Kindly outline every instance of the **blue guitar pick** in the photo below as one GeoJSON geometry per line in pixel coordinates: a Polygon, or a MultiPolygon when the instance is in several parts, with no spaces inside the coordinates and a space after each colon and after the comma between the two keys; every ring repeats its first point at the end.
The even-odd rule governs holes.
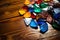
{"type": "Polygon", "coordinates": [[[35,29],[39,27],[38,26],[37,22],[33,19],[32,21],[31,19],[30,26],[30,27],[35,29]]]}
{"type": "Polygon", "coordinates": [[[45,19],[41,18],[37,20],[37,22],[40,26],[41,25],[46,22],[45,19]]]}
{"type": "Polygon", "coordinates": [[[34,8],[30,7],[28,8],[29,12],[34,12],[34,8]]]}
{"type": "Polygon", "coordinates": [[[60,8],[54,8],[53,10],[55,14],[60,13],[60,8]]]}
{"type": "Polygon", "coordinates": [[[40,32],[43,33],[47,32],[48,30],[48,24],[46,23],[42,23],[44,24],[40,25],[40,32]]]}
{"type": "Polygon", "coordinates": [[[56,21],[59,17],[60,19],[60,13],[54,15],[54,19],[56,19],[56,21]]]}

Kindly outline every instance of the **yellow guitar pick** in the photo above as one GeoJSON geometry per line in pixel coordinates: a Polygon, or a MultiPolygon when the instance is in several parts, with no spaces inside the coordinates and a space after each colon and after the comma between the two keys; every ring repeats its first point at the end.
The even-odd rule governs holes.
{"type": "Polygon", "coordinates": [[[25,0],[24,4],[27,5],[31,4],[30,3],[30,0],[25,0]]]}
{"type": "Polygon", "coordinates": [[[26,10],[22,9],[19,10],[20,15],[22,15],[26,13],[26,10]]]}
{"type": "Polygon", "coordinates": [[[31,14],[30,12],[26,12],[23,16],[24,18],[28,18],[32,15],[31,14]]]}

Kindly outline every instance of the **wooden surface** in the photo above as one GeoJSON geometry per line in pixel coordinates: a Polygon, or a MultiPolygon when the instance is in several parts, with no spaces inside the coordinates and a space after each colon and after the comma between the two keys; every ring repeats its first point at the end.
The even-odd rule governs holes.
{"type": "Polygon", "coordinates": [[[50,26],[49,25],[49,29],[45,34],[41,34],[38,29],[33,29],[28,26],[29,27],[26,26],[24,22],[22,17],[19,15],[18,11],[20,8],[20,7],[24,6],[22,5],[24,1],[25,0],[1,0],[0,3],[0,40],[60,40],[60,32],[54,29],[50,26]]]}

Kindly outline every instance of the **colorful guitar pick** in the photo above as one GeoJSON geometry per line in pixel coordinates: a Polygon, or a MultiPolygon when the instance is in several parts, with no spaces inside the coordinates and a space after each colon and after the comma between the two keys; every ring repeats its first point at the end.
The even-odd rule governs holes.
{"type": "Polygon", "coordinates": [[[60,8],[55,8],[53,9],[54,13],[58,14],[56,13],[60,13],[60,8]]]}
{"type": "Polygon", "coordinates": [[[31,4],[30,3],[30,0],[25,0],[24,4],[27,5],[31,4]]]}
{"type": "Polygon", "coordinates": [[[37,22],[33,19],[32,21],[31,19],[30,26],[30,27],[35,29],[39,27],[38,26],[37,22]]]}
{"type": "Polygon", "coordinates": [[[28,8],[29,12],[34,12],[34,8],[30,7],[28,8]]]}
{"type": "Polygon", "coordinates": [[[26,25],[29,25],[32,19],[33,18],[25,18],[24,21],[26,25]]]}
{"type": "Polygon", "coordinates": [[[42,23],[44,24],[40,25],[40,32],[43,33],[47,32],[48,30],[48,24],[46,23],[42,23]]]}
{"type": "Polygon", "coordinates": [[[41,13],[42,12],[41,8],[37,7],[35,9],[34,7],[34,12],[37,13],[41,13]]]}
{"type": "Polygon", "coordinates": [[[42,8],[45,8],[49,5],[46,3],[41,3],[39,6],[42,8]]]}
{"type": "Polygon", "coordinates": [[[40,0],[36,1],[37,4],[41,4],[42,2],[42,0],[40,0]]]}
{"type": "Polygon", "coordinates": [[[19,10],[20,15],[22,15],[26,13],[26,10],[22,9],[19,10]]]}
{"type": "Polygon", "coordinates": [[[32,12],[31,14],[31,18],[35,19],[36,17],[32,12]]]}
{"type": "Polygon", "coordinates": [[[58,23],[54,21],[52,24],[52,27],[55,29],[60,30],[60,25],[58,24],[56,24],[58,23]]]}
{"type": "Polygon", "coordinates": [[[60,13],[54,15],[54,19],[56,19],[56,20],[60,18],[60,13]]]}
{"type": "Polygon", "coordinates": [[[46,22],[45,19],[41,19],[43,18],[37,20],[38,25],[41,25],[46,22]]]}
{"type": "Polygon", "coordinates": [[[24,18],[28,18],[32,15],[31,14],[30,12],[26,12],[23,16],[24,18]]]}

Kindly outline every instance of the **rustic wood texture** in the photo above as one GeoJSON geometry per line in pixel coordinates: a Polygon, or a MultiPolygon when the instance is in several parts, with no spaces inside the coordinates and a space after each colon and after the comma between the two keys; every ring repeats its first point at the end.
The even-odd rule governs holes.
{"type": "Polygon", "coordinates": [[[60,32],[54,29],[50,26],[49,25],[49,29],[45,34],[41,34],[38,29],[33,29],[28,26],[29,27],[26,26],[24,22],[22,17],[19,15],[18,11],[23,5],[24,0],[1,0],[0,3],[0,40],[60,40],[60,32]]]}

